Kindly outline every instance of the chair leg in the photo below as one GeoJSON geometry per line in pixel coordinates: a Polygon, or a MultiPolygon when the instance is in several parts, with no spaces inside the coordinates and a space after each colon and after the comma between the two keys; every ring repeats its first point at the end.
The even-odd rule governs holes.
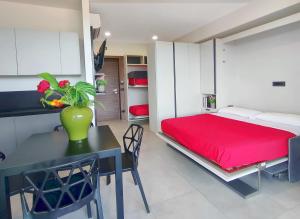
{"type": "Polygon", "coordinates": [[[104,219],[102,205],[101,201],[100,188],[100,181],[98,180],[97,184],[97,188],[95,192],[95,202],[97,210],[97,219],[104,219]]]}
{"type": "Polygon", "coordinates": [[[96,195],[95,202],[97,210],[97,219],[104,219],[102,205],[101,201],[100,192],[99,195],[96,195]]]}
{"type": "Polygon", "coordinates": [[[106,178],[106,185],[109,185],[111,182],[111,176],[109,174],[106,178]]]}
{"type": "Polygon", "coordinates": [[[137,181],[135,176],[132,170],[131,172],[133,179],[135,185],[137,185],[137,181]]]}
{"type": "Polygon", "coordinates": [[[142,185],[139,175],[139,174],[137,170],[136,170],[132,171],[132,172],[136,179],[141,193],[143,200],[147,213],[150,213],[150,211],[146,198],[142,185]]]}
{"type": "Polygon", "coordinates": [[[87,205],[87,212],[88,218],[92,218],[92,214],[91,205],[89,202],[87,205]]]}

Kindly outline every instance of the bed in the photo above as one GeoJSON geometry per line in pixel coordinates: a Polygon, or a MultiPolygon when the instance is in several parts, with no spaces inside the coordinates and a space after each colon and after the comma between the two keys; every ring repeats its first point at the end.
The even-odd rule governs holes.
{"type": "Polygon", "coordinates": [[[129,84],[131,86],[148,86],[148,79],[146,78],[128,78],[129,84]]]}
{"type": "Polygon", "coordinates": [[[149,105],[147,104],[143,104],[139,105],[134,105],[129,107],[129,111],[132,115],[136,117],[138,116],[142,117],[140,116],[149,116],[149,105]]]}
{"type": "Polygon", "coordinates": [[[299,179],[298,169],[299,144],[300,127],[256,119],[224,113],[218,113],[214,114],[202,114],[184,117],[167,119],[162,121],[161,126],[162,132],[158,135],[169,144],[219,177],[233,189],[244,197],[248,197],[259,190],[260,182],[260,172],[265,169],[272,168],[278,169],[286,167],[289,168],[289,175],[290,181],[295,181],[299,179]],[[243,184],[239,179],[252,173],[258,173],[258,188],[243,184]]]}
{"type": "Polygon", "coordinates": [[[128,73],[128,84],[131,86],[146,86],[144,87],[148,86],[148,72],[146,71],[133,71],[128,73]]]}

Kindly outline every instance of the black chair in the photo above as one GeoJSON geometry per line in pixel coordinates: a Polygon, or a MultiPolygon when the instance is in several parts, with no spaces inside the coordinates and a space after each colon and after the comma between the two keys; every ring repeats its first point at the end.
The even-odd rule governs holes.
{"type": "Polygon", "coordinates": [[[27,171],[22,174],[26,183],[30,185],[21,190],[21,201],[23,212],[23,219],[52,219],[57,218],[86,206],[87,206],[87,214],[90,219],[92,215],[90,202],[94,201],[97,207],[97,219],[103,219],[103,215],[101,203],[100,192],[99,175],[97,157],[95,156],[90,156],[83,159],[65,164],[37,170],[27,171]]]}
{"type": "MultiPolygon", "coordinates": [[[[122,164],[123,172],[131,171],[131,172],[135,185],[138,185],[142,196],[143,200],[147,213],[150,213],[149,207],[146,198],[137,168],[138,166],[138,161],[139,155],[143,134],[143,127],[137,124],[131,124],[124,135],[123,138],[124,149],[125,151],[122,155],[122,164]]],[[[100,166],[99,168],[100,176],[107,176],[107,184],[111,183],[110,182],[110,176],[115,174],[115,165],[114,160],[110,158],[100,159],[100,166]]]]}
{"type": "Polygon", "coordinates": [[[5,159],[6,157],[4,153],[0,152],[0,161],[6,160],[5,159]]]}
{"type": "MultiPolygon", "coordinates": [[[[63,130],[63,126],[62,125],[59,125],[55,126],[53,130],[57,132],[61,130],[63,130]]],[[[92,123],[91,122],[90,127],[94,127],[94,124],[92,123]]]]}

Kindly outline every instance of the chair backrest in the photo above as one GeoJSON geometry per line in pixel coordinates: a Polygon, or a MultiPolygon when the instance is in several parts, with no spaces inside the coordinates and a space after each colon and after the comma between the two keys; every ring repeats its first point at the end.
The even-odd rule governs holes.
{"type": "Polygon", "coordinates": [[[125,152],[125,153],[129,153],[133,156],[132,157],[135,167],[137,167],[138,163],[139,154],[144,130],[142,126],[137,124],[131,124],[130,126],[125,133],[123,137],[123,141],[125,152]]]}
{"type": "Polygon", "coordinates": [[[23,175],[25,183],[31,185],[23,189],[21,193],[21,199],[23,210],[25,209],[27,214],[38,216],[53,214],[62,215],[78,209],[92,200],[93,200],[97,187],[98,180],[97,171],[97,156],[90,156],[80,160],[64,164],[43,169],[28,171],[24,172],[23,175]]]}
{"type": "Polygon", "coordinates": [[[6,157],[4,153],[0,152],[0,161],[3,161],[6,157]]]}

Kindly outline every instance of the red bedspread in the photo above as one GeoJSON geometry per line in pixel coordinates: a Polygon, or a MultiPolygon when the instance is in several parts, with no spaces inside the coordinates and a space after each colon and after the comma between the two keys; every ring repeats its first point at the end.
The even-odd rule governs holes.
{"type": "Polygon", "coordinates": [[[148,79],[146,78],[129,78],[128,81],[129,81],[129,85],[133,86],[140,85],[147,86],[148,84],[148,79]]]}
{"type": "Polygon", "coordinates": [[[288,155],[288,140],[296,135],[289,132],[273,128],[253,124],[231,119],[221,117],[209,114],[202,114],[193,116],[162,120],[161,126],[163,133],[169,136],[188,149],[216,163],[224,169],[230,169],[235,167],[239,167],[265,161],[273,160],[284,157],[288,155]]]}
{"type": "Polygon", "coordinates": [[[129,111],[132,115],[137,116],[148,116],[149,114],[149,106],[148,104],[144,104],[142,105],[137,105],[131,106],[129,107],[129,111]]]}

